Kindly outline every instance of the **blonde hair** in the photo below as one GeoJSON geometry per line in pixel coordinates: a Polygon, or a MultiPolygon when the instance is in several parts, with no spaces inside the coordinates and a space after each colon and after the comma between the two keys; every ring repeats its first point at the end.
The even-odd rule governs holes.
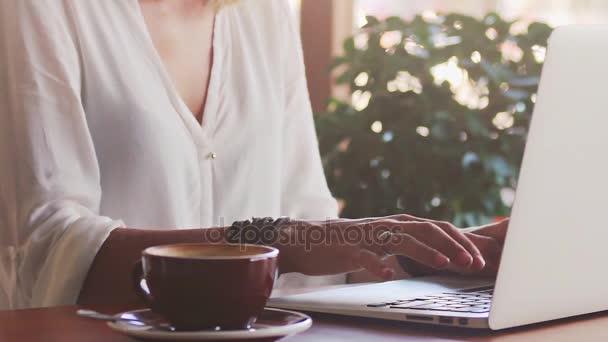
{"type": "Polygon", "coordinates": [[[226,6],[234,4],[240,1],[241,0],[210,0],[210,4],[216,8],[218,10],[226,6]]]}

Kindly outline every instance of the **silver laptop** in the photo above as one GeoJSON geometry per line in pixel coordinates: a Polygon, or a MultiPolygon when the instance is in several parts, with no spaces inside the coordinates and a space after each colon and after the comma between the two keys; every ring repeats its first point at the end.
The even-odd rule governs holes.
{"type": "Polygon", "coordinates": [[[568,26],[556,29],[551,38],[520,176],[517,196],[497,278],[490,280],[461,277],[432,277],[395,281],[271,299],[270,305],[281,308],[461,327],[501,329],[608,310],[608,169],[608,26],[568,26]]]}

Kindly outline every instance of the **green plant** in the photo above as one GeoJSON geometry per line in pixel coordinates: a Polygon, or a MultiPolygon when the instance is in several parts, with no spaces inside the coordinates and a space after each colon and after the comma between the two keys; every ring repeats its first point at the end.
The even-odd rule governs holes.
{"type": "Polygon", "coordinates": [[[510,211],[510,198],[514,191],[548,38],[552,30],[547,24],[510,22],[493,13],[480,20],[460,14],[434,15],[421,15],[408,22],[394,16],[382,21],[372,17],[367,18],[368,24],[359,32],[344,42],[344,54],[336,58],[332,68],[339,73],[336,83],[350,86],[353,101],[330,100],[327,113],[319,113],[316,117],[321,149],[328,181],[333,194],[345,204],[342,215],[346,217],[378,216],[403,212],[426,217],[452,221],[461,226],[482,224],[498,216],[507,216],[510,211]]]}

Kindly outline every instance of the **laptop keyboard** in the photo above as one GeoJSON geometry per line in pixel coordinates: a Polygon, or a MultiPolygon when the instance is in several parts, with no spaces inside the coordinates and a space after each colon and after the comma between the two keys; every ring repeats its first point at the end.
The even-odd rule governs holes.
{"type": "Polygon", "coordinates": [[[399,309],[437,311],[445,311],[463,313],[488,313],[490,309],[494,287],[484,287],[486,288],[440,293],[442,294],[424,296],[382,303],[370,304],[366,306],[375,308],[386,307],[394,309],[399,309]]]}

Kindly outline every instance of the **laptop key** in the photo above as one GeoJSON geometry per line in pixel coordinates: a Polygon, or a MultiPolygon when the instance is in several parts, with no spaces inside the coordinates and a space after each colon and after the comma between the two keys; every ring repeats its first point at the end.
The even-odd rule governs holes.
{"type": "Polygon", "coordinates": [[[438,299],[437,301],[452,302],[460,301],[462,299],[460,298],[440,298],[442,299],[438,299]]]}
{"type": "Polygon", "coordinates": [[[438,299],[442,296],[424,296],[420,297],[418,297],[414,300],[420,301],[422,301],[438,299]]]}
{"type": "Polygon", "coordinates": [[[389,302],[385,304],[388,305],[395,305],[406,304],[414,301],[396,301],[394,302],[389,302]]]}
{"type": "Polygon", "coordinates": [[[490,306],[474,306],[471,308],[476,309],[489,310],[490,308],[490,306]]]}

